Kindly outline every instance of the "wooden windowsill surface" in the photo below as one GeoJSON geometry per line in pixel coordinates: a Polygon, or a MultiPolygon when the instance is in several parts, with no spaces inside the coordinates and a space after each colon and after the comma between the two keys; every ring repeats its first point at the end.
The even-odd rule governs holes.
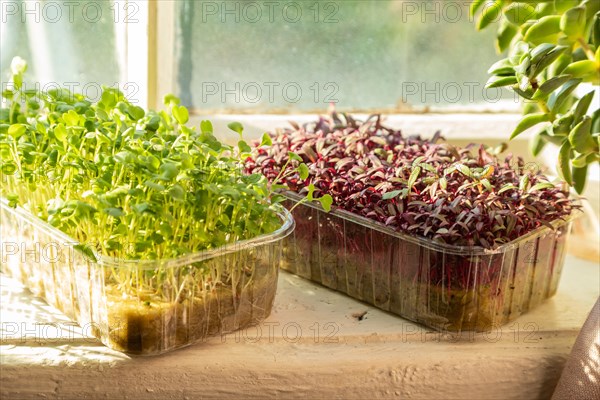
{"type": "Polygon", "coordinates": [[[598,265],[568,255],[557,294],[539,307],[494,332],[465,334],[459,337],[434,332],[282,271],[272,315],[262,325],[220,337],[157,357],[130,357],[109,349],[94,339],[86,337],[61,314],[30,294],[12,279],[0,275],[1,291],[0,398],[65,398],[136,398],[159,399],[234,398],[455,398],[544,399],[550,397],[579,331],[600,292],[600,275],[598,265]]]}

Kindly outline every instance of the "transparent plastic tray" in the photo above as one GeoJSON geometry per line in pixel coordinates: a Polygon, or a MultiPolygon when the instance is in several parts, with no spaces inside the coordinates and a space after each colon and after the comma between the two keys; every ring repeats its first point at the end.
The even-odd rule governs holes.
{"type": "Polygon", "coordinates": [[[221,334],[258,323],[270,314],[276,290],[278,271],[281,261],[283,239],[294,230],[294,222],[290,213],[282,207],[279,213],[282,226],[275,232],[208,251],[200,252],[173,259],[133,261],[106,257],[96,257],[98,262],[80,250],[73,239],[21,208],[13,209],[3,199],[0,203],[1,265],[3,272],[21,281],[36,295],[41,297],[80,324],[85,332],[91,333],[111,348],[131,354],[144,355],[159,354],[200,341],[210,336],[221,334]]]}
{"type": "MultiPolygon", "coordinates": [[[[285,239],[283,269],[405,318],[438,330],[451,332],[470,331],[488,331],[517,317],[555,294],[566,254],[565,246],[573,215],[566,220],[554,222],[555,231],[544,227],[493,250],[481,248],[449,245],[397,232],[379,223],[343,210],[335,210],[327,214],[315,203],[302,203],[293,210],[296,227],[294,234],[285,239]]],[[[287,193],[289,209],[301,196],[287,193]]]]}

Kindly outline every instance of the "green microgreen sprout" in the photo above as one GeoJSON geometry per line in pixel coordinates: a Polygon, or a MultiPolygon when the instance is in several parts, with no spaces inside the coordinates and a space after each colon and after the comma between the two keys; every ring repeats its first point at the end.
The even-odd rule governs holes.
{"type": "MultiPolygon", "coordinates": [[[[61,87],[46,92],[23,90],[26,62],[13,62],[11,87],[2,93],[3,104],[0,110],[0,144],[1,194],[12,207],[21,206],[78,241],[77,248],[95,262],[98,254],[118,260],[163,260],[221,247],[234,242],[273,232],[282,226],[271,185],[261,174],[245,174],[243,160],[251,150],[241,137],[243,126],[236,122],[229,127],[240,134],[238,149],[217,141],[210,121],[202,121],[199,130],[189,125],[189,112],[174,95],[164,97],[165,110],[147,112],[129,101],[119,89],[104,87],[97,103],[61,87]]],[[[130,271],[114,269],[114,277],[121,288],[143,288],[130,271]]],[[[147,276],[164,282],[173,271],[146,271],[147,276]]],[[[221,265],[218,271],[212,273],[221,278],[227,273],[221,265]]]]}

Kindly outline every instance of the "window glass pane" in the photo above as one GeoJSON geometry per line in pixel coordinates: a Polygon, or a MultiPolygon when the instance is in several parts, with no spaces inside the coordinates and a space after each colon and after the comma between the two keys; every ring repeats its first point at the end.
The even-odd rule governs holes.
{"type": "Polygon", "coordinates": [[[50,1],[1,1],[0,51],[0,69],[3,86],[10,77],[10,64],[13,57],[20,56],[28,62],[26,89],[38,87],[47,90],[57,86],[67,87],[78,93],[82,93],[95,100],[99,95],[100,85],[124,87],[119,83],[120,73],[115,19],[121,18],[118,13],[123,3],[96,0],[92,1],[60,2],[50,1]]]}
{"type": "Polygon", "coordinates": [[[508,94],[497,89],[483,90],[487,77],[486,69],[498,58],[493,46],[494,33],[492,29],[478,33],[468,14],[469,1],[404,1],[400,0],[284,1],[178,1],[176,6],[177,20],[177,87],[183,102],[201,110],[262,111],[307,111],[325,108],[331,102],[337,103],[338,109],[399,111],[438,107],[497,108],[503,95],[507,104],[514,103],[508,94]]]}

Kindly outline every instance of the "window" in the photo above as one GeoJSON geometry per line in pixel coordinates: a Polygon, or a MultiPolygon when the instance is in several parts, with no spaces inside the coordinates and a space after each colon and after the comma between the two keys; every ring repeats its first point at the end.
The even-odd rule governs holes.
{"type": "Polygon", "coordinates": [[[294,1],[188,1],[176,1],[177,47],[176,88],[185,103],[204,110],[229,110],[266,112],[323,110],[331,101],[346,110],[384,110],[390,112],[417,110],[428,107],[464,106],[498,102],[503,92],[483,89],[487,76],[481,65],[491,65],[497,57],[492,46],[493,34],[491,30],[479,36],[468,16],[469,1],[400,1],[396,0],[294,1]]]}
{"type": "Polygon", "coordinates": [[[323,111],[333,102],[338,109],[350,111],[378,111],[386,113],[465,110],[476,111],[516,109],[517,104],[508,92],[497,89],[485,90],[486,73],[482,66],[490,65],[498,58],[491,45],[494,34],[491,30],[477,34],[468,14],[469,0],[434,1],[414,0],[210,0],[112,1],[103,0],[47,1],[0,0],[2,21],[0,71],[5,85],[12,56],[19,55],[30,62],[30,78],[43,88],[56,83],[95,98],[100,85],[119,86],[129,98],[152,107],[160,107],[162,95],[175,92],[195,113],[291,113],[323,111]]]}
{"type": "Polygon", "coordinates": [[[74,2],[50,1],[9,1],[1,0],[0,5],[0,70],[4,86],[10,73],[10,64],[13,57],[20,56],[28,61],[29,80],[26,84],[26,88],[49,90],[53,87],[62,86],[95,99],[98,95],[101,85],[118,85],[122,74],[118,25],[114,23],[115,3],[107,1],[74,2]]]}

